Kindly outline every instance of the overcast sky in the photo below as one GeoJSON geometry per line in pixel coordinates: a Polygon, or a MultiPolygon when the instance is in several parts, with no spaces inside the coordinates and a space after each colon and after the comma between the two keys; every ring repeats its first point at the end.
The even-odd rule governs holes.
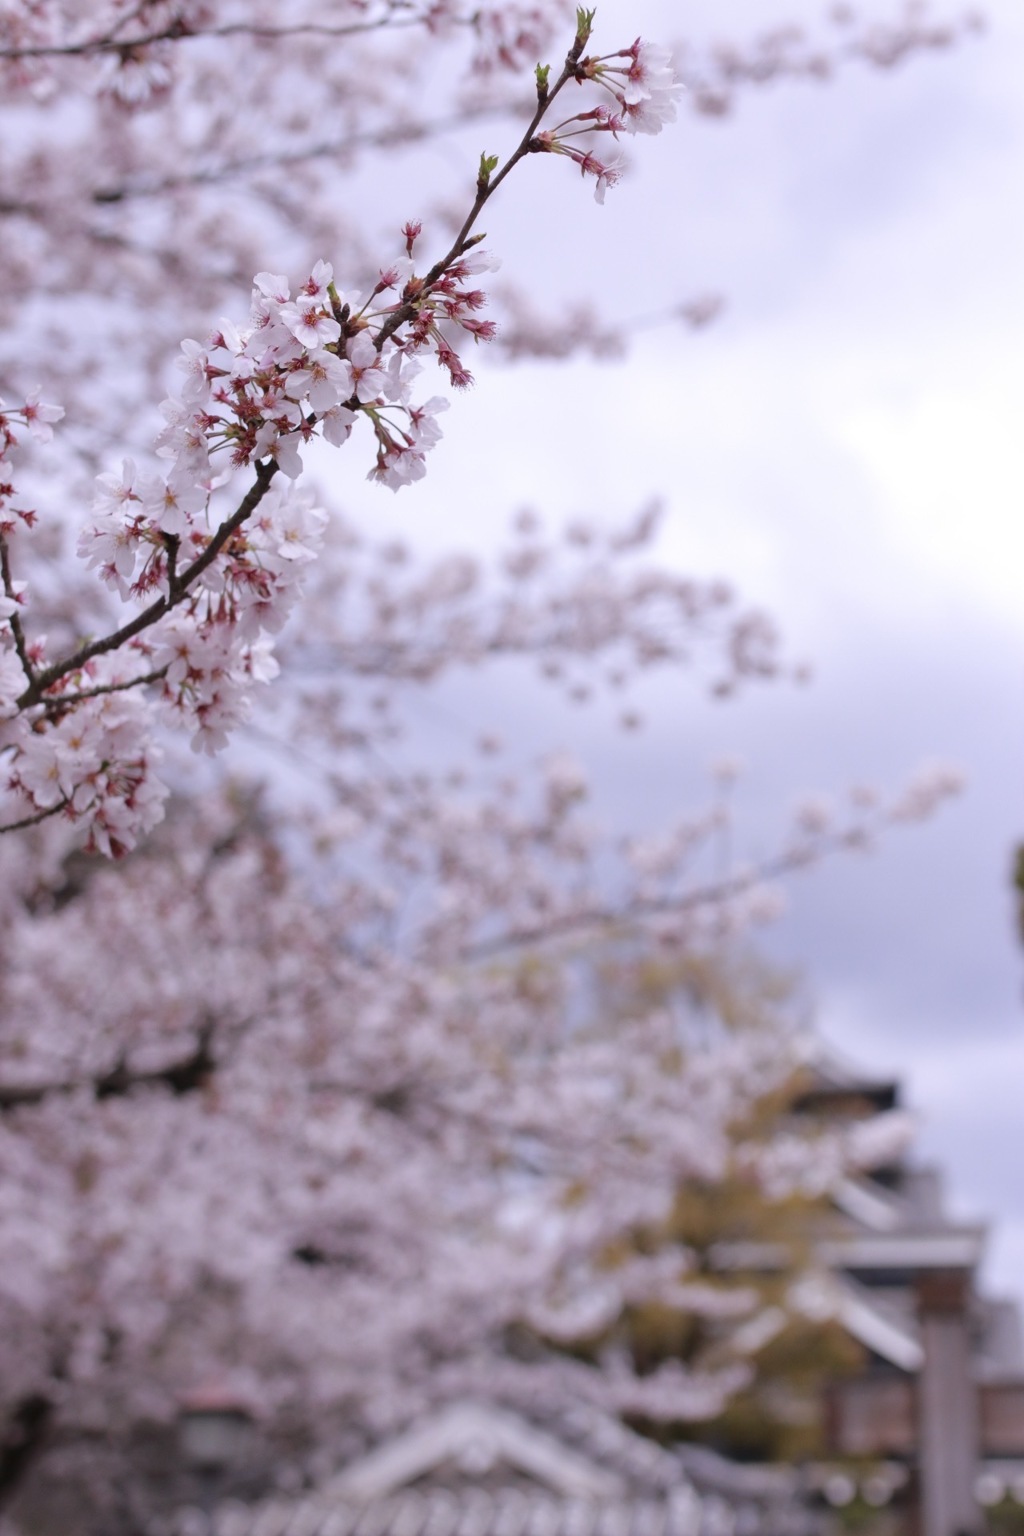
{"type": "MultiPolygon", "coordinates": [[[[671,510],[659,553],[682,569],[727,575],[779,617],[792,654],[813,660],[816,681],[807,690],[774,687],[724,707],[700,705],[688,688],[662,686],[640,743],[617,743],[549,702],[537,706],[546,724],[595,759],[606,805],[623,819],[682,810],[709,759],[734,750],[749,764],[741,799],[748,851],[757,853],[800,793],[866,781],[892,786],[927,759],[955,763],[969,775],[968,794],[930,826],[898,832],[871,858],[840,862],[793,885],[789,912],[770,943],[803,972],[824,1035],[869,1070],[899,1072],[923,1120],[922,1149],[945,1164],[958,1214],[991,1218],[990,1283],[1024,1295],[1024,965],[1015,941],[1007,875],[1014,841],[1022,838],[1024,390],[1024,18],[1017,0],[991,0],[986,35],[885,74],[853,66],[827,87],[795,83],[747,93],[724,123],[693,117],[633,149],[634,171],[601,208],[562,165],[532,162],[488,217],[489,245],[504,253],[506,272],[552,305],[576,290],[595,296],[610,321],[648,312],[708,289],[728,297],[724,318],[698,337],[670,328],[640,334],[625,363],[500,369],[479,361],[477,391],[456,403],[425,485],[382,511],[380,493],[353,480],[342,488],[349,508],[440,544],[491,542],[511,510],[525,503],[612,518],[661,493],[671,510]]],[[[760,26],[823,14],[803,0],[774,16],[767,0],[691,0],[684,10],[693,38],[748,37],[760,26]]],[[[643,30],[668,40],[683,12],[674,6],[607,0],[598,9],[599,40],[615,46],[643,30]]],[[[458,146],[441,144],[431,154],[449,177],[458,146]]]]}

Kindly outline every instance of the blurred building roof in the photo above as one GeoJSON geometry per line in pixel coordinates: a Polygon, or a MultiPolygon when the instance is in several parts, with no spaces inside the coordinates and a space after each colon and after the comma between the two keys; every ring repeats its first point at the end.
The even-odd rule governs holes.
{"type": "Polygon", "coordinates": [[[580,1409],[545,1424],[489,1405],[463,1402],[421,1418],[302,1497],[274,1498],[249,1507],[229,1500],[208,1513],[190,1507],[152,1528],[152,1536],[809,1536],[818,1527],[798,1497],[798,1475],[783,1468],[743,1468],[696,1446],[668,1451],[594,1410],[580,1409]]]}

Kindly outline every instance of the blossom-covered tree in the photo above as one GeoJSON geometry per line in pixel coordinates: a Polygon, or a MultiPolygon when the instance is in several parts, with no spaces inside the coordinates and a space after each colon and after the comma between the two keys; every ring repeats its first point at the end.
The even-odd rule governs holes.
{"type": "MultiPolygon", "coordinates": [[[[556,687],[621,689],[641,668],[690,666],[719,693],[783,670],[772,626],[720,584],[678,576],[646,560],[655,511],[604,534],[573,528],[562,542],[525,514],[489,569],[460,553],[429,565],[351,525],[300,473],[314,437],[363,458],[363,473],[395,490],[423,475],[448,395],[469,385],[468,343],[502,347],[485,307],[480,215],[510,173],[577,169],[601,200],[620,172],[605,146],[671,122],[681,98],[716,114],[743,85],[864,57],[882,65],[956,34],[913,13],[885,30],[846,20],[828,47],[782,33],[743,53],[669,55],[628,35],[597,43],[594,14],[554,5],[464,7],[455,0],[336,0],[335,4],[15,0],[0,12],[0,63],[7,120],[0,255],[0,647],[0,1171],[0,1495],[16,1499],[32,1478],[77,1479],[99,1530],[137,1527],[150,1498],[130,1453],[138,1424],[171,1421],[181,1393],[216,1377],[259,1407],[272,1436],[298,1435],[307,1458],[451,1395],[584,1397],[644,1419],[706,1418],[746,1376],[747,1362],[725,1353],[643,1374],[618,1357],[595,1367],[556,1349],[624,1305],[656,1295],[697,1316],[746,1317],[757,1297],[695,1276],[686,1247],[615,1265],[623,1237],[663,1220],[685,1181],[740,1175],[782,1195],[807,1175],[807,1148],[784,1137],[735,1135],[798,1048],[785,1023],[703,1037],[677,1008],[659,1004],[611,1019],[592,1003],[587,956],[609,935],[677,953],[714,951],[765,908],[766,879],[930,809],[952,786],[939,774],[882,803],[861,796],[835,818],[806,805],[764,868],[707,871],[729,815],[723,796],[658,837],[603,840],[587,820],[585,776],[571,757],[550,753],[535,778],[395,766],[390,752],[407,689],[500,658],[536,658],[556,687]],[[146,845],[181,769],[176,730],[212,756],[250,721],[251,693],[278,673],[275,731],[314,773],[308,793],[268,791],[264,803],[211,774],[146,845]],[[384,238],[354,192],[375,167],[383,183],[397,146],[484,121],[513,148],[473,164],[456,213],[443,186],[384,238]],[[171,398],[156,410],[173,352],[181,366],[171,398]]],[[[541,320],[514,294],[505,350],[549,355],[601,339],[582,310],[541,320]]],[[[874,1154],[839,1142],[817,1169],[874,1154]]]]}
{"type": "MultiPolygon", "coordinates": [[[[735,1016],[712,1022],[682,994],[625,1009],[589,1005],[587,950],[542,943],[514,892],[547,913],[553,936],[586,840],[575,781],[556,765],[534,812],[446,805],[418,846],[412,820],[383,832],[368,875],[342,872],[313,882],[293,872],[255,804],[227,802],[173,815],[164,834],[117,868],[66,858],[43,881],[41,850],[9,860],[3,964],[0,1118],[4,1441],[0,1467],[8,1492],[75,1485],[104,1530],[140,1522],[153,1496],[138,1465],[138,1426],[170,1424],[187,1393],[212,1384],[253,1405],[278,1456],[297,1442],[305,1469],[437,1402],[474,1395],[520,1405],[589,1402],[645,1422],[707,1421],[750,1379],[750,1359],[727,1339],[761,1304],[756,1289],[707,1274],[698,1248],[677,1239],[644,1252],[647,1235],[669,1222],[683,1187],[748,1184],[770,1201],[823,1192],[842,1169],[887,1160],[903,1120],[812,1140],[754,1114],[796,1067],[801,1041],[783,1014],[736,986],[735,1016]],[[626,1308],[649,1303],[713,1323],[713,1347],[642,1370],[619,1349],[580,1359],[565,1346],[600,1338],[626,1308]],[[396,938],[394,885],[410,881],[422,856],[445,864],[432,872],[433,898],[396,938]]],[[[626,912],[666,899],[654,940],[634,923],[629,955],[711,945],[705,909],[670,911],[670,871],[638,847],[626,912]]]]}

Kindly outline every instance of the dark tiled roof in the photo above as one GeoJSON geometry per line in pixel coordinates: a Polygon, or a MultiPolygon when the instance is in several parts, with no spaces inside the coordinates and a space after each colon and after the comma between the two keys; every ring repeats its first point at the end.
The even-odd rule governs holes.
{"type": "Polygon", "coordinates": [[[688,1456],[662,1448],[595,1410],[582,1407],[547,1418],[543,1425],[492,1405],[456,1403],[413,1423],[401,1434],[351,1463],[316,1491],[304,1496],[277,1497],[252,1506],[226,1501],[210,1513],[191,1507],[152,1527],[147,1536],[810,1536],[814,1527],[791,1470],[740,1468],[711,1452],[687,1447],[688,1456]]]}
{"type": "Polygon", "coordinates": [[[664,1499],[567,1500],[517,1489],[449,1491],[437,1488],[424,1493],[409,1490],[361,1506],[318,1495],[300,1500],[274,1500],[255,1507],[224,1503],[210,1516],[196,1509],[184,1509],[161,1529],[160,1536],[804,1536],[807,1518],[793,1505],[789,1511],[777,1511],[767,1522],[764,1509],[756,1504],[734,1504],[714,1495],[700,1497],[686,1485],[664,1499]]]}

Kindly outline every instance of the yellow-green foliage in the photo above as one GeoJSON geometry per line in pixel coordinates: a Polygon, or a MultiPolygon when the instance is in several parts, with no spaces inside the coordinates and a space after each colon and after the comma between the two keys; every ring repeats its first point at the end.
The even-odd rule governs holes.
{"type": "MultiPolygon", "coordinates": [[[[822,1407],[829,1384],[863,1365],[863,1349],[835,1322],[814,1322],[785,1308],[788,1290],[810,1260],[815,1235],[830,1218],[827,1199],[797,1195],[770,1201],[750,1173],[738,1168],[708,1184],[692,1180],[679,1189],[670,1217],[658,1229],[646,1228],[621,1237],[604,1255],[612,1270],[639,1253],[653,1254],[670,1245],[685,1248],[691,1261],[686,1279],[697,1279],[725,1292],[754,1290],[759,1300],[752,1312],[782,1307],[786,1320],[778,1333],[756,1350],[742,1356],[753,1368],[753,1380],[713,1422],[640,1427],[662,1439],[699,1439],[738,1457],[793,1460],[825,1451],[822,1407]],[[724,1271],[716,1261],[718,1245],[740,1241],[770,1244],[780,1261],[758,1272],[724,1271]]],[[[672,1007],[694,1022],[695,1034],[775,1029],[782,1045],[789,1028],[784,1017],[792,995],[791,983],[752,958],[711,954],[670,956],[611,945],[597,965],[599,1005],[606,1016],[626,1018],[641,1008],[672,1007]]],[[[646,1373],[671,1358],[697,1369],[717,1367],[737,1358],[733,1338],[743,1319],[714,1319],[654,1302],[628,1308],[602,1336],[578,1341],[572,1352],[594,1360],[609,1343],[628,1349],[639,1372],[646,1373]]],[[[819,1122],[798,1105],[808,1085],[804,1072],[796,1069],[764,1095],[732,1130],[736,1144],[762,1141],[787,1124],[812,1137],[819,1122]]],[[[665,1071],[679,1070],[687,1050],[682,1030],[679,1060],[665,1063],[665,1071]]],[[[827,1107],[819,1124],[827,1126],[827,1107]]]]}

